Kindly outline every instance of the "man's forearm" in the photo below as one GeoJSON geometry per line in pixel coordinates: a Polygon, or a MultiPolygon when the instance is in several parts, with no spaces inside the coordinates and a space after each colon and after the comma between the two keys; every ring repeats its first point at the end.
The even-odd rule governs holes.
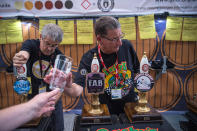
{"type": "Polygon", "coordinates": [[[34,111],[33,106],[26,104],[28,103],[24,103],[19,105],[18,105],[4,109],[0,111],[0,131],[11,130],[12,130],[25,123],[28,121],[29,121],[33,118],[35,114],[35,109],[34,111]]]}
{"type": "Polygon", "coordinates": [[[71,83],[73,84],[69,87],[64,88],[64,92],[68,95],[74,97],[80,96],[81,92],[82,94],[83,88],[79,85],[75,84],[77,83],[71,83]]]}

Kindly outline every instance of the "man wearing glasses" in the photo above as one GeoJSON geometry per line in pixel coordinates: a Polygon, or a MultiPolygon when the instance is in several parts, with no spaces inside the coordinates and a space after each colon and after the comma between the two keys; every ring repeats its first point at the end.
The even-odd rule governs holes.
{"type": "MultiPolygon", "coordinates": [[[[32,87],[31,90],[32,90],[30,94],[28,94],[29,99],[40,93],[48,91],[50,91],[48,83],[49,83],[48,75],[51,70],[53,66],[55,61],[56,55],[61,54],[62,54],[60,50],[56,47],[61,43],[63,37],[63,33],[60,27],[55,24],[48,24],[43,27],[43,28],[42,32],[40,36],[40,39],[34,40],[27,40],[23,43],[21,51],[15,54],[13,58],[13,64],[15,67],[19,67],[23,65],[23,64],[27,64],[27,68],[28,76],[31,77],[31,83],[32,87]]],[[[45,116],[47,116],[51,115],[52,120],[49,126],[49,130],[59,131],[63,131],[64,129],[63,111],[61,97],[57,103],[56,102],[55,111],[51,113],[53,114],[45,114],[45,116]]],[[[72,83],[72,74],[68,72],[65,79],[67,82],[66,86],[64,88],[64,93],[70,96],[75,96],[73,97],[79,96],[82,92],[83,88],[80,86],[74,83],[72,83]]]]}
{"type": "Polygon", "coordinates": [[[139,72],[139,61],[135,51],[132,46],[131,42],[123,38],[125,34],[121,30],[119,21],[113,17],[109,16],[103,16],[98,19],[95,24],[95,33],[97,40],[97,46],[94,48],[86,52],[83,56],[80,62],[79,68],[75,78],[75,82],[81,86],[85,87],[85,77],[87,73],[91,72],[91,63],[95,52],[99,61],[100,68],[100,72],[105,73],[105,90],[104,94],[99,94],[99,99],[101,104],[107,104],[111,114],[115,114],[119,115],[119,114],[124,112],[124,104],[127,102],[133,102],[137,101],[137,95],[134,91],[134,89],[132,85],[135,73],[139,72]]]}

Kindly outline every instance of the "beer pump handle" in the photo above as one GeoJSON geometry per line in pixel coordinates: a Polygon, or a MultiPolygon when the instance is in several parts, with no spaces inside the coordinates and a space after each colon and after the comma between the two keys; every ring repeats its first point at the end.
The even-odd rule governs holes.
{"type": "Polygon", "coordinates": [[[98,61],[96,53],[94,53],[94,55],[91,65],[91,72],[99,72],[100,70],[99,61],[98,61]]]}

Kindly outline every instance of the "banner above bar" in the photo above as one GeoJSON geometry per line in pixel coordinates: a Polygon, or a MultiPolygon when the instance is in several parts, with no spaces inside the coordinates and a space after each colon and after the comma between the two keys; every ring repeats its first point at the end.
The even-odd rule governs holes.
{"type": "Polygon", "coordinates": [[[171,14],[184,15],[197,15],[197,0],[0,0],[0,17],[12,17],[19,16],[42,17],[62,17],[89,16],[112,15],[141,15],[161,13],[167,12],[171,14]]]}

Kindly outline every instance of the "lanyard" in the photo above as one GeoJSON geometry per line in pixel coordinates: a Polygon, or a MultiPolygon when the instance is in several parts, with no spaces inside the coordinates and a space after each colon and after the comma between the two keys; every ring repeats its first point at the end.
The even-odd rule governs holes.
{"type": "Polygon", "coordinates": [[[44,73],[43,75],[42,64],[41,55],[41,51],[39,51],[39,62],[40,70],[41,78],[43,78],[46,74],[52,64],[52,60],[54,56],[55,55],[52,55],[48,66],[47,68],[44,72],[44,73]]]}
{"type": "MultiPolygon", "coordinates": [[[[98,44],[98,50],[99,56],[101,63],[108,73],[110,73],[104,62],[103,57],[102,59],[100,48],[100,44],[98,44]]],[[[116,72],[115,76],[116,80],[116,88],[118,85],[118,71],[119,73],[118,64],[118,54],[116,60],[115,66],[116,64],[116,72]]]]}

